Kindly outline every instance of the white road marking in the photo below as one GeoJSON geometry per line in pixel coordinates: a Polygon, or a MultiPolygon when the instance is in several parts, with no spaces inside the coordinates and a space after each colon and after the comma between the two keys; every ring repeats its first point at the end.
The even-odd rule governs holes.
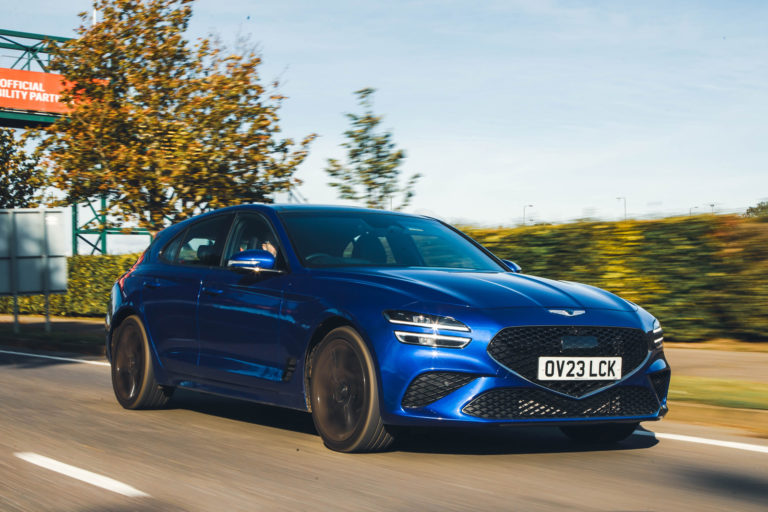
{"type": "Polygon", "coordinates": [[[71,362],[94,365],[101,366],[109,366],[111,365],[107,362],[86,360],[82,359],[71,358],[55,356],[51,356],[31,353],[17,352],[16,351],[0,350],[0,353],[13,355],[17,355],[29,357],[35,357],[39,358],[71,362]]]}
{"type": "Polygon", "coordinates": [[[107,477],[79,468],[55,460],[35,453],[28,452],[14,453],[16,457],[36,465],[67,476],[110,491],[129,497],[149,497],[149,495],[117,480],[107,477]]]}
{"type": "Polygon", "coordinates": [[[662,433],[656,433],[648,431],[635,431],[634,434],[672,440],[722,447],[768,454],[768,446],[758,445],[745,443],[726,441],[722,441],[698,437],[674,434],[662,433]]]}

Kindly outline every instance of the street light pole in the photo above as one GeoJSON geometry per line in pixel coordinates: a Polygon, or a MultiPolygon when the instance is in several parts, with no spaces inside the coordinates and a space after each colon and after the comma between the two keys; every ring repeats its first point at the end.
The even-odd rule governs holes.
{"type": "Polygon", "coordinates": [[[692,206],[694,207],[689,208],[689,216],[693,215],[692,214],[692,210],[694,209],[698,209],[700,207],[696,206],[692,206]]]}
{"type": "Polygon", "coordinates": [[[618,197],[615,199],[619,200],[623,200],[624,204],[624,219],[626,222],[627,218],[627,210],[626,197],[618,197]]]}
{"type": "Polygon", "coordinates": [[[526,208],[535,206],[531,204],[529,204],[523,206],[523,220],[522,224],[525,225],[526,221],[526,208]]]}

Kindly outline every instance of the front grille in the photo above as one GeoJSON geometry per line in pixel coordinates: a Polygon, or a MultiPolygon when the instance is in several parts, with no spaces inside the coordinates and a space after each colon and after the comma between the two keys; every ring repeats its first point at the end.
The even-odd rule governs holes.
{"type": "Polygon", "coordinates": [[[485,419],[529,419],[588,418],[632,416],[647,416],[656,413],[659,408],[659,402],[650,388],[625,386],[612,388],[583,399],[569,398],[539,389],[529,388],[503,388],[491,390],[478,396],[462,409],[465,414],[485,419]]]}
{"type": "Polygon", "coordinates": [[[650,375],[651,383],[655,391],[657,396],[660,401],[664,399],[667,394],[670,381],[670,370],[667,369],[650,375]]]}
{"type": "Polygon", "coordinates": [[[611,380],[581,381],[539,381],[537,377],[539,356],[622,357],[622,377],[634,370],[645,360],[648,352],[648,338],[646,333],[638,329],[604,327],[540,326],[507,327],[495,335],[488,347],[488,353],[493,359],[527,379],[549,389],[575,397],[579,397],[616,382],[611,380]],[[597,339],[597,347],[563,349],[563,336],[591,336],[597,339]]]}
{"type": "Polygon", "coordinates": [[[446,396],[452,392],[468,383],[477,377],[463,373],[447,372],[428,372],[418,376],[412,381],[407,390],[402,401],[402,407],[407,408],[423,407],[438,400],[446,396]]]}

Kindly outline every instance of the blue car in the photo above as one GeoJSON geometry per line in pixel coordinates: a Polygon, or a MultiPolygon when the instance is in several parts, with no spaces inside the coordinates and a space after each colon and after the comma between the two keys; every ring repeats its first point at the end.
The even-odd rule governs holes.
{"type": "Polygon", "coordinates": [[[381,451],[391,445],[397,428],[421,426],[480,427],[522,425],[553,425],[580,442],[615,442],[630,436],[641,421],[660,419],[665,413],[670,370],[663,352],[663,333],[658,321],[641,307],[595,287],[525,275],[515,263],[501,260],[448,224],[426,217],[360,208],[254,204],[226,208],[198,216],[163,230],[134,266],[113,285],[107,318],[107,357],[111,363],[113,388],[118,402],[127,409],[161,408],[179,387],[310,412],[319,435],[330,449],[345,452],[381,451]]]}

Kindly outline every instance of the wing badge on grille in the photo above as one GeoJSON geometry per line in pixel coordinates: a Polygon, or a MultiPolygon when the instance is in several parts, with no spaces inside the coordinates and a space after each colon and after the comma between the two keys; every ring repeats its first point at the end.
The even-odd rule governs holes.
{"type": "Polygon", "coordinates": [[[553,314],[564,315],[562,316],[572,317],[581,315],[586,313],[586,310],[572,309],[549,309],[548,311],[553,314]]]}

